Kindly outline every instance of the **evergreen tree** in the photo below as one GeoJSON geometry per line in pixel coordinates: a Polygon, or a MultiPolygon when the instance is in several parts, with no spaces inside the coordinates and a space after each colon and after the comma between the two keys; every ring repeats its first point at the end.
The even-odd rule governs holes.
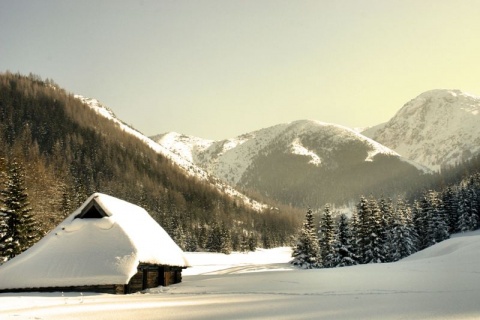
{"type": "Polygon", "coordinates": [[[222,246],[222,230],[218,223],[214,223],[208,235],[208,238],[206,244],[205,249],[210,252],[221,252],[222,246]]]}
{"type": "Polygon", "coordinates": [[[324,209],[323,215],[321,219],[319,231],[319,244],[320,252],[322,260],[323,267],[329,268],[334,266],[334,248],[335,232],[335,228],[330,208],[331,207],[327,204],[324,209]]]}
{"type": "Polygon", "coordinates": [[[431,190],[424,193],[421,203],[421,207],[422,215],[425,220],[424,222],[426,230],[424,239],[423,244],[423,248],[429,247],[437,243],[449,238],[447,220],[441,206],[441,201],[439,198],[437,193],[431,190]]]}
{"type": "Polygon", "coordinates": [[[198,247],[201,249],[205,249],[207,244],[208,238],[208,232],[207,228],[203,223],[202,226],[200,228],[198,239],[198,247]]]}
{"type": "Polygon", "coordinates": [[[293,259],[290,263],[294,265],[305,269],[320,268],[322,267],[322,263],[320,253],[318,242],[318,239],[316,235],[312,210],[308,209],[306,214],[304,223],[302,228],[298,236],[296,245],[293,249],[292,255],[293,259]]]}
{"type": "Polygon", "coordinates": [[[251,232],[248,239],[248,249],[251,251],[255,251],[257,247],[257,239],[256,235],[252,232],[251,232]]]}
{"type": "Polygon", "coordinates": [[[225,224],[220,225],[215,222],[212,227],[208,236],[206,247],[207,251],[212,252],[217,252],[226,254],[230,254],[232,250],[232,245],[230,232],[228,228],[227,228],[225,224]]]}
{"type": "Polygon", "coordinates": [[[476,216],[474,219],[475,219],[477,223],[476,224],[475,229],[478,229],[480,226],[480,172],[475,172],[477,173],[473,174],[470,180],[470,185],[473,191],[475,196],[475,200],[474,205],[475,210],[474,212],[476,216]]]}
{"type": "Polygon", "coordinates": [[[366,198],[362,196],[358,205],[356,214],[357,216],[357,221],[355,230],[357,251],[360,263],[368,263],[369,255],[368,251],[370,247],[370,239],[369,235],[371,230],[370,221],[370,210],[368,202],[366,198]]]}
{"type": "Polygon", "coordinates": [[[476,195],[474,190],[471,185],[467,185],[462,187],[460,201],[457,225],[456,229],[460,232],[464,232],[474,230],[477,228],[478,224],[477,206],[476,199],[476,195]]]}
{"type": "Polygon", "coordinates": [[[427,221],[425,216],[424,218],[424,211],[423,213],[421,202],[417,200],[413,201],[412,211],[413,223],[417,237],[417,241],[416,246],[419,251],[425,248],[427,228],[427,221]]]}
{"type": "Polygon", "coordinates": [[[392,249],[391,261],[397,261],[412,254],[416,251],[416,240],[415,231],[412,218],[411,209],[406,206],[403,200],[399,199],[397,202],[397,207],[394,214],[393,219],[391,231],[392,249]]]}
{"type": "Polygon", "coordinates": [[[75,208],[73,208],[72,204],[71,193],[68,189],[67,185],[66,184],[62,184],[61,189],[61,197],[60,212],[62,213],[62,217],[65,218],[70,214],[72,213],[75,208]]]}
{"type": "Polygon", "coordinates": [[[357,241],[359,258],[361,263],[380,263],[385,261],[385,252],[384,243],[382,237],[381,212],[376,200],[372,197],[368,200],[364,197],[362,197],[357,207],[358,215],[357,241]]]}
{"type": "Polygon", "coordinates": [[[356,210],[354,210],[351,217],[349,225],[352,238],[351,243],[351,250],[353,254],[355,257],[357,263],[360,263],[359,253],[358,246],[357,241],[358,243],[358,214],[356,210]]]}
{"type": "Polygon", "coordinates": [[[448,226],[449,230],[448,230],[450,234],[457,232],[457,228],[459,216],[458,217],[459,211],[459,202],[457,196],[452,187],[448,186],[442,193],[442,204],[443,208],[442,208],[445,213],[447,217],[448,226]]]}
{"type": "Polygon", "coordinates": [[[379,202],[380,216],[380,229],[378,230],[381,240],[383,244],[383,250],[384,262],[388,262],[393,261],[393,252],[394,248],[392,237],[392,228],[394,220],[394,214],[393,203],[391,199],[386,200],[386,199],[382,197],[379,202]]]}
{"type": "Polygon", "coordinates": [[[370,238],[372,249],[372,259],[366,263],[379,263],[386,262],[386,253],[385,240],[386,236],[385,234],[384,227],[386,227],[386,222],[383,221],[383,215],[377,201],[372,196],[369,201],[370,209],[371,217],[370,215],[371,222],[370,222],[372,230],[370,234],[370,238]]]}
{"type": "Polygon", "coordinates": [[[188,233],[186,236],[185,250],[189,252],[194,252],[196,251],[198,247],[198,243],[196,237],[192,233],[188,233]]]}
{"type": "Polygon", "coordinates": [[[412,254],[418,251],[418,234],[417,234],[413,219],[413,215],[412,208],[402,201],[402,205],[400,207],[400,214],[402,214],[406,230],[406,234],[408,239],[408,247],[405,252],[407,256],[412,254]]]}
{"type": "Polygon", "coordinates": [[[248,236],[244,233],[242,232],[240,240],[240,251],[243,252],[247,252],[249,251],[248,240],[248,236]]]}
{"type": "Polygon", "coordinates": [[[2,200],[1,198],[2,206],[0,212],[2,219],[0,232],[1,236],[0,241],[0,256],[9,260],[27,249],[37,241],[39,236],[37,228],[36,222],[31,212],[32,211],[29,205],[28,196],[25,185],[23,168],[15,159],[9,162],[7,177],[4,188],[1,192],[2,200]]]}
{"type": "Polygon", "coordinates": [[[7,261],[8,257],[6,255],[6,246],[7,240],[6,236],[9,232],[8,230],[7,217],[4,213],[0,212],[0,265],[6,261],[7,261]]]}
{"type": "Polygon", "coordinates": [[[353,245],[352,245],[354,240],[347,216],[341,213],[337,226],[336,238],[334,244],[334,252],[333,267],[341,267],[355,265],[358,263],[357,258],[354,252],[353,245]]]}
{"type": "Polygon", "coordinates": [[[232,250],[232,244],[230,231],[226,226],[225,224],[222,224],[220,238],[220,248],[219,252],[226,254],[230,254],[232,250]]]}

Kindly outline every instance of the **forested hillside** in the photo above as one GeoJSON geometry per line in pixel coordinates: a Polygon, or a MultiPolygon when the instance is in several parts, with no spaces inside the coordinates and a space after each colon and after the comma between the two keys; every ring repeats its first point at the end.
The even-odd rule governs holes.
{"type": "Polygon", "coordinates": [[[167,159],[152,150],[136,138],[119,129],[114,123],[100,116],[79,100],[49,80],[43,81],[37,76],[24,76],[8,73],[0,75],[0,163],[2,189],[8,179],[7,168],[17,162],[23,173],[29,201],[35,220],[39,223],[38,232],[44,235],[75,209],[93,192],[106,193],[144,207],[173,237],[183,249],[192,250],[200,248],[227,252],[232,249],[237,249],[249,242],[250,247],[286,245],[298,225],[298,215],[288,210],[273,210],[259,213],[223,194],[207,183],[188,177],[167,159]]]}

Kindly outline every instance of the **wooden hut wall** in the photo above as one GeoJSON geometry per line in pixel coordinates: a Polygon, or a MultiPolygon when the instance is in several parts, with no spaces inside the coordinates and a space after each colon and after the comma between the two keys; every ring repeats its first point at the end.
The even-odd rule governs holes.
{"type": "Polygon", "coordinates": [[[0,290],[0,293],[15,292],[93,292],[111,294],[125,294],[125,285],[94,285],[90,286],[79,286],[57,287],[52,287],[32,288],[28,288],[10,289],[0,290]]]}
{"type": "Polygon", "coordinates": [[[150,288],[154,288],[160,286],[166,286],[177,283],[180,283],[182,279],[181,273],[183,268],[179,267],[164,266],[144,264],[139,265],[137,273],[133,276],[127,286],[126,293],[131,293],[141,291],[150,288]]]}
{"type": "Polygon", "coordinates": [[[138,292],[144,290],[143,285],[143,270],[139,269],[138,269],[137,273],[131,278],[127,286],[126,292],[124,293],[131,293],[138,292]]]}
{"type": "Polygon", "coordinates": [[[167,286],[173,284],[182,282],[182,267],[161,266],[157,265],[141,264],[138,268],[136,274],[132,277],[127,285],[120,284],[104,285],[79,286],[59,287],[30,288],[14,289],[0,290],[0,293],[7,292],[56,292],[60,291],[71,292],[93,292],[113,294],[125,294],[138,292],[150,288],[154,288],[160,286],[167,286]]]}
{"type": "Polygon", "coordinates": [[[182,277],[181,272],[182,274],[182,268],[178,267],[165,266],[164,269],[164,277],[163,286],[167,286],[173,284],[179,283],[182,281],[182,277]]]}

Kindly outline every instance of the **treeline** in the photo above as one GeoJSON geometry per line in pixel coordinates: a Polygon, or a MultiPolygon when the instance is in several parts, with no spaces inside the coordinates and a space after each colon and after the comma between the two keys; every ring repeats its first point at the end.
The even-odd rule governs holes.
{"type": "Polygon", "coordinates": [[[439,191],[428,190],[410,204],[402,199],[395,201],[383,198],[377,199],[373,197],[361,197],[353,214],[349,219],[344,213],[339,216],[338,220],[334,219],[329,205],[325,206],[317,228],[315,227],[313,211],[308,209],[303,226],[297,238],[297,242],[293,249],[293,259],[291,263],[302,268],[329,268],[371,263],[394,262],[449,238],[451,234],[475,230],[480,228],[480,173],[474,173],[469,175],[457,184],[446,187],[439,191]]]}
{"type": "MultiPolygon", "coordinates": [[[[201,249],[208,248],[202,239],[204,233],[209,234],[217,223],[228,231],[232,249],[239,249],[243,237],[254,237],[258,246],[277,246],[287,244],[299,223],[298,215],[282,210],[273,210],[260,213],[241,202],[221,193],[211,185],[188,176],[169,160],[155,152],[138,139],[120,129],[111,121],[101,116],[50,80],[43,80],[36,75],[24,76],[17,74],[0,74],[0,157],[8,163],[14,160],[24,169],[25,184],[33,214],[38,224],[38,232],[43,236],[77,208],[94,192],[102,192],[144,207],[172,236],[185,249],[201,249]]],[[[5,177],[0,177],[0,183],[4,183],[5,177]]],[[[6,166],[0,170],[6,172],[6,166]]]]}

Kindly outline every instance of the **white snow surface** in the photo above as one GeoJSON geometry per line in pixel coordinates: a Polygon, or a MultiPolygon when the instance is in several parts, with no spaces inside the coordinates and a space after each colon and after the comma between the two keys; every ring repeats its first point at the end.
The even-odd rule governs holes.
{"type": "Polygon", "coordinates": [[[458,90],[432,90],[423,93],[403,106],[389,122],[373,127],[362,132],[366,136],[370,137],[394,150],[406,158],[436,171],[440,170],[443,165],[454,165],[470,158],[480,152],[480,98],[458,90]]]}
{"type": "Polygon", "coordinates": [[[0,293],[0,319],[72,319],[76,320],[97,319],[299,319],[480,319],[480,230],[458,235],[396,263],[376,264],[330,269],[302,270],[293,268],[289,263],[291,253],[290,248],[260,249],[253,253],[233,253],[229,255],[210,253],[186,253],[193,266],[183,278],[183,282],[172,286],[152,289],[142,294],[120,296],[86,293],[0,293]]]}
{"type": "Polygon", "coordinates": [[[302,145],[301,141],[297,138],[292,142],[291,147],[291,152],[294,154],[310,157],[312,159],[308,162],[316,166],[320,166],[321,162],[321,160],[319,156],[312,151],[302,145]]]}
{"type": "Polygon", "coordinates": [[[135,273],[140,262],[156,264],[179,266],[188,266],[189,264],[183,252],[164,230],[144,209],[122,200],[104,194],[96,193],[91,196],[83,205],[63,221],[60,225],[29,249],[0,267],[0,289],[66,286],[111,284],[126,284],[135,273]],[[109,216],[96,219],[86,219],[74,218],[82,211],[80,210],[94,198],[109,216]]]}

